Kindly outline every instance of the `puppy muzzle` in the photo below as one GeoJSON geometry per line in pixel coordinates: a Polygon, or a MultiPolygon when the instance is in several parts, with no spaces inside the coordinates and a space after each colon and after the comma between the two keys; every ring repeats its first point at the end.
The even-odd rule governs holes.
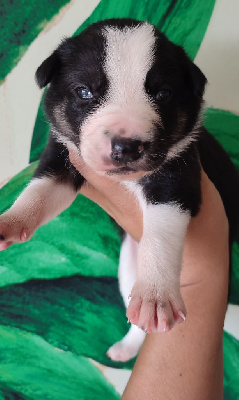
{"type": "Polygon", "coordinates": [[[112,139],[111,144],[112,147],[111,158],[119,164],[127,164],[138,160],[143,156],[145,148],[145,144],[141,141],[128,138],[127,138],[116,137],[112,139]]]}

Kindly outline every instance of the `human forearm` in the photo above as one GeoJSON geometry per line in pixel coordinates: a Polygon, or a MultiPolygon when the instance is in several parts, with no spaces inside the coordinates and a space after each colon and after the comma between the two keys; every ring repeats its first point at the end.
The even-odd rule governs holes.
{"type": "Polygon", "coordinates": [[[123,400],[159,399],[166,400],[221,400],[223,396],[223,377],[222,338],[224,319],[226,309],[228,281],[228,226],[223,207],[217,192],[205,176],[202,183],[203,187],[204,201],[199,216],[191,221],[185,243],[181,281],[181,292],[188,311],[186,321],[165,334],[153,334],[147,335],[140,354],[137,360],[130,380],[123,396],[123,400]]]}

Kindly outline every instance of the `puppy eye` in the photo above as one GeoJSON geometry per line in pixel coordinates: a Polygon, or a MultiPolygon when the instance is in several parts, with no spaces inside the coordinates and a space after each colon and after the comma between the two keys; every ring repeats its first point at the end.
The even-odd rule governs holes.
{"type": "Polygon", "coordinates": [[[76,90],[77,95],[82,99],[85,100],[92,99],[93,97],[93,95],[91,91],[86,87],[78,87],[76,90]]]}
{"type": "Polygon", "coordinates": [[[156,98],[159,101],[164,101],[168,99],[169,99],[170,95],[171,97],[172,91],[169,89],[163,89],[161,90],[157,93],[156,98]]]}

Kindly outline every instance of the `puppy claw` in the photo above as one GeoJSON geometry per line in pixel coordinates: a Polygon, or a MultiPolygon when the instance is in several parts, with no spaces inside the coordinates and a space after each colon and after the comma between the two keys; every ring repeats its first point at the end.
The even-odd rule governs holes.
{"type": "Polygon", "coordinates": [[[173,325],[168,321],[165,320],[164,323],[164,331],[163,329],[164,333],[165,333],[170,331],[173,325]]]}
{"type": "Polygon", "coordinates": [[[181,318],[185,321],[186,319],[186,317],[183,311],[179,310],[178,313],[181,318]]]}
{"type": "Polygon", "coordinates": [[[177,323],[181,323],[185,321],[186,319],[186,317],[183,311],[179,310],[178,313],[178,318],[176,320],[177,323]]]}
{"type": "Polygon", "coordinates": [[[23,229],[20,236],[20,241],[21,241],[23,242],[28,240],[29,234],[28,230],[27,229],[23,229]]]}
{"type": "Polygon", "coordinates": [[[142,284],[136,284],[132,292],[132,297],[127,312],[127,316],[131,323],[138,326],[142,330],[147,333],[158,332],[165,333],[163,332],[168,332],[178,323],[185,321],[186,310],[182,299],[180,293],[174,288],[171,289],[171,295],[168,289],[160,293],[159,288],[146,287],[142,284]]]}
{"type": "Polygon", "coordinates": [[[141,326],[140,328],[143,332],[147,333],[147,328],[145,326],[141,326]]]}

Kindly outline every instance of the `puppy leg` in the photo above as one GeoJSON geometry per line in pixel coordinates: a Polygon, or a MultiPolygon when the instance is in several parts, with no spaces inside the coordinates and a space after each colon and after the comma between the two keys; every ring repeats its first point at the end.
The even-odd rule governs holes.
{"type": "MultiPolygon", "coordinates": [[[[138,251],[138,243],[133,240],[130,235],[127,234],[123,242],[121,247],[119,267],[119,283],[120,289],[126,308],[128,307],[129,303],[129,294],[131,291],[135,282],[136,276],[137,253],[138,251]]],[[[143,342],[145,337],[145,333],[135,325],[131,325],[130,329],[124,338],[110,347],[107,353],[108,357],[115,361],[120,361],[124,362],[136,356],[143,342]]]]}
{"type": "Polygon", "coordinates": [[[164,332],[168,331],[176,324],[185,320],[186,314],[186,309],[180,293],[180,275],[182,260],[182,254],[185,235],[190,218],[189,212],[180,210],[180,207],[174,204],[163,204],[159,205],[146,205],[144,212],[144,230],[142,238],[139,245],[137,271],[137,277],[136,282],[131,293],[131,300],[127,312],[127,316],[132,323],[140,327],[146,332],[150,333],[155,332],[164,332]]]}
{"type": "Polygon", "coordinates": [[[127,187],[137,198],[143,214],[143,234],[139,244],[136,282],[131,292],[131,300],[127,312],[127,316],[130,322],[138,326],[148,333],[155,332],[167,332],[176,324],[184,321],[186,317],[186,308],[180,292],[180,278],[184,240],[191,217],[196,216],[199,211],[201,202],[201,171],[196,148],[192,146],[185,151],[182,157],[176,157],[153,174],[134,182],[128,182],[127,187]]]}
{"type": "Polygon", "coordinates": [[[10,209],[0,216],[0,250],[4,250],[14,243],[19,242],[24,242],[30,238],[34,232],[39,226],[44,224],[60,213],[70,205],[76,197],[77,191],[85,180],[79,175],[72,165],[66,166],[68,154],[67,149],[50,137],[50,139],[33,178],[26,188],[17,199],[10,209]]]}
{"type": "Polygon", "coordinates": [[[46,223],[61,212],[70,205],[76,196],[76,192],[71,185],[59,183],[52,178],[48,177],[42,178],[34,178],[17,199],[10,209],[0,216],[0,250],[4,250],[14,243],[27,241],[38,227],[46,223]]]}

